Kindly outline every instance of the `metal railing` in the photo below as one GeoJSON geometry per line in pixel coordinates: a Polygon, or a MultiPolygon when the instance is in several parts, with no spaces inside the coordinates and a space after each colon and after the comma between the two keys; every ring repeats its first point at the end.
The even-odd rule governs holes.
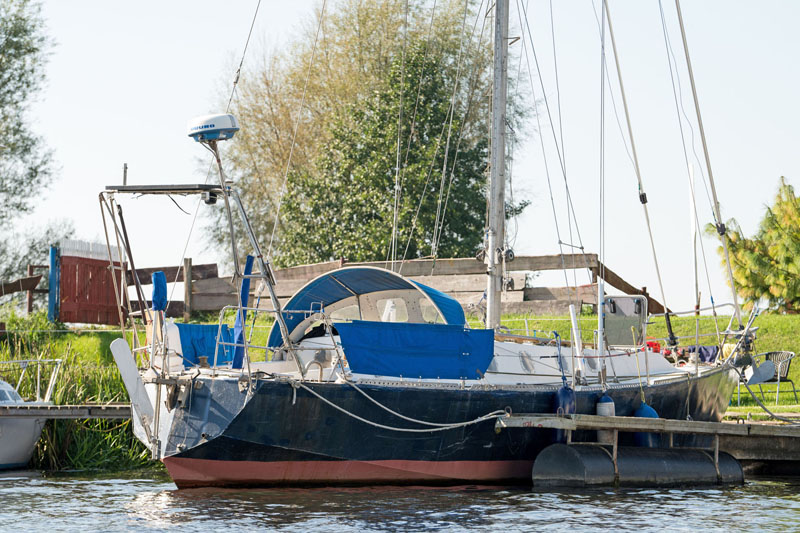
{"type": "Polygon", "coordinates": [[[34,394],[36,402],[49,402],[52,396],[57,378],[63,361],[59,359],[22,359],[20,360],[0,361],[0,378],[10,383],[15,381],[14,390],[20,395],[28,389],[23,390],[23,386],[26,382],[26,378],[34,380],[30,392],[34,394]],[[49,370],[46,389],[42,395],[43,376],[44,378],[49,370]],[[31,375],[31,367],[35,367],[35,377],[31,375]]]}

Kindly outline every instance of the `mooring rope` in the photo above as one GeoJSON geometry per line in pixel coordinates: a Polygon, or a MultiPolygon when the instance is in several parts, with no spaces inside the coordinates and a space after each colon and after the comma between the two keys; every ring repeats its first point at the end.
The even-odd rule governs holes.
{"type": "Polygon", "coordinates": [[[757,396],[744,379],[742,374],[738,368],[732,366],[738,375],[740,382],[744,385],[755,401],[769,416],[777,420],[785,422],[789,425],[792,426],[800,427],[800,423],[795,419],[780,416],[769,410],[757,396]]]}
{"type": "Polygon", "coordinates": [[[405,420],[420,424],[438,426],[432,428],[424,429],[400,428],[384,425],[366,419],[349,411],[325,398],[321,395],[300,381],[289,378],[284,378],[293,389],[293,404],[296,397],[296,389],[301,388],[307,391],[330,406],[350,417],[372,426],[391,431],[416,433],[437,432],[450,430],[468,426],[498,418],[508,416],[507,412],[503,410],[494,411],[472,420],[453,424],[436,424],[407,417],[396,412],[381,404],[369,396],[352,383],[347,382],[355,388],[374,403],[385,410],[405,420]]]}

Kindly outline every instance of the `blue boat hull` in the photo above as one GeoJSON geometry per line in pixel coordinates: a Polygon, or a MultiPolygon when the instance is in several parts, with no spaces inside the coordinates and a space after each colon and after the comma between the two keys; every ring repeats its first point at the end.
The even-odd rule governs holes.
{"type": "MultiPolygon", "coordinates": [[[[496,430],[494,419],[442,432],[407,432],[378,427],[420,429],[425,426],[403,420],[372,402],[348,384],[303,383],[330,403],[286,381],[259,379],[249,400],[234,379],[197,377],[204,385],[194,388],[186,408],[179,408],[175,414],[163,461],[178,487],[215,486],[312,485],[383,483],[507,483],[530,482],[532,464],[538,453],[554,441],[554,431],[532,428],[496,430]]],[[[544,387],[524,390],[472,390],[364,385],[359,388],[385,407],[414,419],[438,423],[455,423],[473,420],[492,411],[508,409],[515,413],[553,412],[555,388],[544,387]]],[[[737,380],[734,370],[725,366],[701,376],[643,387],[648,402],[662,418],[720,421],[737,380]]],[[[615,402],[617,415],[631,416],[642,399],[639,386],[613,387],[607,391],[615,402]]],[[[601,390],[577,390],[577,413],[594,414],[601,390]]],[[[694,437],[675,438],[678,445],[699,445],[694,437]]],[[[576,440],[594,440],[593,431],[575,435],[576,440]]]]}

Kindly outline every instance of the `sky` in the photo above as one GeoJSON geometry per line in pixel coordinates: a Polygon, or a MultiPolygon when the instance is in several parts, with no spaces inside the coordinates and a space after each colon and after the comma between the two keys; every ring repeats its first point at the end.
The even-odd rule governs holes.
{"type": "MultiPolygon", "coordinates": [[[[31,124],[54,152],[55,180],[31,216],[20,222],[19,228],[38,227],[49,221],[72,220],[78,239],[103,240],[97,194],[108,184],[121,183],[123,163],[128,163],[128,184],[201,182],[206,178],[207,152],[186,136],[186,121],[201,114],[223,112],[258,0],[141,2],[86,0],[46,0],[42,10],[53,45],[46,70],[47,82],[31,109],[31,124]]],[[[735,217],[747,234],[755,231],[767,205],[773,201],[780,175],[796,186],[800,177],[797,89],[800,84],[800,64],[795,58],[800,42],[795,26],[800,17],[800,3],[787,0],[762,1],[706,0],[682,4],[710,157],[724,219],[735,217]]],[[[552,28],[549,1],[530,0],[527,10],[545,92],[533,81],[541,123],[538,134],[532,124],[515,146],[512,173],[515,195],[532,203],[509,229],[516,255],[559,253],[545,165],[549,171],[561,240],[578,245],[578,235],[569,236],[563,178],[553,144],[553,130],[561,130],[566,174],[585,251],[597,253],[600,236],[600,35],[591,0],[553,1],[552,28]],[[545,112],[543,94],[552,112],[552,123],[545,112]]],[[[657,1],[610,0],[610,8],[659,263],[669,306],[674,310],[690,310],[694,297],[689,184],[657,1]]],[[[614,113],[613,99],[624,127],[615,69],[609,65],[613,88],[605,94],[605,264],[629,282],[660,296],[633,170],[614,113]]],[[[125,207],[137,267],[179,264],[193,220],[165,198],[126,200],[125,207]]],[[[313,17],[316,0],[268,1],[261,2],[245,65],[258,65],[267,49],[285,46],[313,17]]],[[[698,216],[702,225],[713,220],[700,173],[705,171],[673,2],[664,1],[664,10],[681,85],[683,108],[693,127],[684,120],[684,135],[695,138],[698,216]]],[[[731,301],[712,237],[703,236],[709,283],[701,264],[702,305],[731,301]]],[[[191,233],[186,254],[196,264],[217,261],[219,254],[207,246],[201,216],[191,233]]],[[[542,274],[534,283],[545,286],[564,285],[562,272],[542,274]]],[[[510,36],[529,36],[520,29],[516,2],[512,2],[510,36]]],[[[511,68],[518,68],[522,42],[511,44],[511,68]]],[[[184,210],[194,212],[194,200],[178,199],[184,210]]],[[[530,99],[530,86],[526,77],[520,92],[530,99]]],[[[576,282],[587,283],[586,273],[580,272],[576,282]]],[[[607,60],[614,61],[607,41],[607,60]]]]}

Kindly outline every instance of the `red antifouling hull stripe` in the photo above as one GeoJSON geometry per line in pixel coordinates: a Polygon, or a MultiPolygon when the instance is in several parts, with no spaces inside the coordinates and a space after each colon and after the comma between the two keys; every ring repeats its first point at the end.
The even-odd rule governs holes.
{"type": "Polygon", "coordinates": [[[524,460],[510,461],[423,461],[401,460],[363,461],[286,461],[270,462],[248,461],[223,461],[174,457],[169,457],[162,460],[174,482],[181,488],[197,486],[230,485],[268,485],[366,483],[394,483],[466,481],[510,481],[530,478],[533,461],[524,460]]]}

